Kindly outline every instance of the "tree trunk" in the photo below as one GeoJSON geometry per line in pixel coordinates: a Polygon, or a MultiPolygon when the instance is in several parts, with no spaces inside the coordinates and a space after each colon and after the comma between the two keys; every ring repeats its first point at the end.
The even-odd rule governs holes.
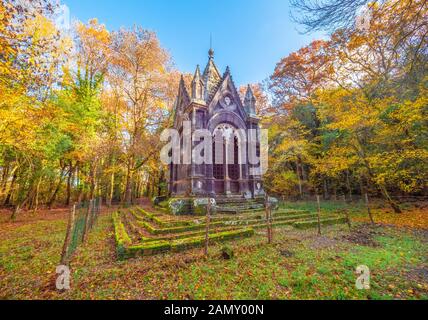
{"type": "Polygon", "coordinates": [[[35,215],[38,209],[39,201],[39,196],[40,186],[42,179],[42,177],[40,177],[37,184],[35,192],[33,208],[33,215],[35,215]]]}
{"type": "Polygon", "coordinates": [[[69,252],[68,251],[69,245],[71,241],[71,235],[74,228],[76,211],[76,205],[73,205],[70,211],[69,218],[67,226],[66,237],[63,246],[61,257],[61,264],[64,265],[68,264],[68,256],[69,252]]]}
{"type": "Polygon", "coordinates": [[[72,163],[70,160],[69,170],[67,179],[67,183],[66,200],[66,206],[69,206],[71,201],[71,185],[73,180],[74,174],[74,169],[72,165],[72,163]]]}
{"type": "Polygon", "coordinates": [[[8,166],[4,168],[2,176],[0,192],[0,196],[4,194],[5,194],[9,172],[9,166],[10,168],[9,164],[8,166]]]}
{"type": "MultiPolygon", "coordinates": [[[[35,181],[32,181],[27,194],[28,201],[27,202],[27,210],[31,210],[32,208],[32,204],[34,200],[35,191],[34,182],[35,181]]],[[[21,206],[22,209],[25,206],[21,206]]]]}
{"type": "Polygon", "coordinates": [[[15,172],[12,179],[11,183],[8,190],[7,195],[4,202],[4,206],[8,206],[10,204],[10,200],[12,196],[13,190],[15,184],[17,179],[17,175],[16,170],[15,172]]]}
{"type": "Polygon", "coordinates": [[[328,186],[327,179],[325,178],[323,178],[323,186],[324,194],[323,196],[324,200],[328,200],[329,199],[328,186]]]}
{"type": "Polygon", "coordinates": [[[63,180],[64,172],[66,168],[66,166],[63,166],[61,169],[60,178],[58,183],[55,189],[55,190],[47,204],[48,209],[51,210],[52,206],[56,199],[58,193],[61,187],[63,180]]]}
{"type": "Polygon", "coordinates": [[[107,206],[110,207],[112,204],[112,202],[114,194],[114,188],[115,176],[114,172],[111,173],[110,182],[110,187],[109,194],[107,202],[107,206]]]}
{"type": "Polygon", "coordinates": [[[29,199],[30,195],[30,193],[29,193],[22,203],[18,203],[15,208],[11,216],[11,220],[13,221],[17,221],[16,220],[17,215],[20,213],[22,207],[24,207],[27,203],[29,199]]]}
{"type": "Polygon", "coordinates": [[[130,204],[132,193],[131,194],[132,190],[132,161],[130,161],[128,162],[126,180],[124,194],[123,200],[123,204],[130,204]]]}
{"type": "Polygon", "coordinates": [[[160,173],[159,178],[158,190],[158,194],[156,195],[161,196],[162,196],[162,186],[161,188],[162,182],[163,182],[165,177],[163,169],[160,173]]]}
{"type": "Polygon", "coordinates": [[[362,198],[366,192],[364,188],[363,178],[361,175],[359,181],[360,187],[360,191],[362,198]]]}
{"type": "Polygon", "coordinates": [[[370,220],[373,225],[375,224],[371,211],[369,202],[369,198],[367,193],[365,193],[365,201],[367,210],[369,217],[370,220]]]}
{"type": "Polygon", "coordinates": [[[296,173],[298,180],[299,192],[300,200],[304,199],[303,198],[303,193],[301,177],[299,167],[299,162],[300,161],[296,160],[296,173]]]}
{"type": "Polygon", "coordinates": [[[394,211],[394,212],[398,214],[403,212],[402,211],[398,204],[393,200],[392,199],[389,194],[385,186],[380,186],[381,193],[382,193],[388,203],[394,211]]]}
{"type": "Polygon", "coordinates": [[[349,171],[350,170],[346,170],[346,182],[348,190],[349,195],[349,199],[350,201],[354,200],[352,198],[352,190],[350,182],[349,171]]]}
{"type": "Polygon", "coordinates": [[[307,173],[305,169],[305,167],[301,160],[302,159],[299,159],[301,170],[302,178],[304,182],[308,181],[308,178],[307,173]]]}
{"type": "Polygon", "coordinates": [[[78,191],[77,201],[79,204],[82,200],[84,195],[83,194],[83,190],[80,186],[80,169],[80,165],[78,161],[76,164],[76,175],[77,183],[76,183],[79,188],[78,189],[79,193],[78,191]]]}
{"type": "Polygon", "coordinates": [[[136,190],[136,198],[139,199],[141,198],[142,182],[142,181],[141,177],[139,177],[136,190]]]}
{"type": "Polygon", "coordinates": [[[96,186],[96,170],[97,166],[95,161],[91,164],[90,169],[90,191],[89,198],[90,200],[94,198],[96,186]]]}

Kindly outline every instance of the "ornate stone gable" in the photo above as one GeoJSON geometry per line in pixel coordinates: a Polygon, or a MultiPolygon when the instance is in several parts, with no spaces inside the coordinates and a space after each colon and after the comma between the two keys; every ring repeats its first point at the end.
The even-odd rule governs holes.
{"type": "Polygon", "coordinates": [[[217,89],[208,107],[209,113],[211,115],[221,112],[232,112],[238,115],[242,120],[246,120],[247,116],[239,95],[232,79],[229,68],[227,68],[222,80],[217,89]]]}

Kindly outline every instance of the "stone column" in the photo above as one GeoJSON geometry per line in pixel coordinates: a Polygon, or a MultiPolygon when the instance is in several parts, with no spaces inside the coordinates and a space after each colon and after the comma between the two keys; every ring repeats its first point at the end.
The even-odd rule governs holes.
{"type": "Polygon", "coordinates": [[[245,188],[244,177],[244,172],[243,174],[244,169],[244,165],[242,157],[242,146],[239,140],[238,141],[238,160],[237,158],[239,169],[239,193],[244,194],[244,192],[246,192],[245,188]]]}
{"type": "Polygon", "coordinates": [[[228,169],[229,157],[228,155],[229,145],[228,139],[225,139],[224,150],[225,148],[225,162],[224,166],[225,170],[224,169],[225,174],[224,177],[225,193],[226,195],[230,195],[231,194],[230,187],[230,181],[228,169]]]}

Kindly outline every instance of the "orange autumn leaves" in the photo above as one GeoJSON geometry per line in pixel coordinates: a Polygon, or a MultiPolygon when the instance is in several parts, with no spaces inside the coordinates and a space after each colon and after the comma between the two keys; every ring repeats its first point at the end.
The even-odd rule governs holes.
{"type": "MultiPolygon", "coordinates": [[[[428,229],[428,208],[426,207],[424,208],[415,208],[407,210],[401,214],[397,214],[387,209],[381,209],[373,210],[373,216],[376,223],[387,225],[393,225],[399,227],[403,227],[424,229],[428,229]]],[[[358,222],[369,222],[369,218],[365,216],[359,216],[351,219],[358,222]]]]}
{"type": "Polygon", "coordinates": [[[296,52],[292,53],[287,57],[283,58],[277,65],[274,73],[271,77],[271,87],[275,96],[284,100],[285,106],[297,100],[306,100],[320,87],[324,84],[332,71],[329,65],[332,58],[328,53],[329,42],[322,40],[316,40],[307,46],[300,49],[296,52]]]}
{"type": "Polygon", "coordinates": [[[370,6],[371,19],[366,29],[355,28],[351,26],[335,30],[327,39],[315,41],[284,58],[278,63],[269,83],[273,99],[273,109],[278,113],[266,121],[270,129],[271,152],[268,185],[278,177],[281,182],[270,185],[270,190],[281,194],[294,195],[293,190],[299,189],[300,199],[305,193],[342,194],[372,192],[380,191],[385,199],[397,213],[401,211],[393,199],[395,195],[423,192],[427,188],[428,174],[427,116],[427,87],[428,75],[426,67],[427,29],[426,19],[427,7],[425,1],[389,0],[375,6],[370,6]],[[289,141],[301,140],[300,149],[289,141]]]}

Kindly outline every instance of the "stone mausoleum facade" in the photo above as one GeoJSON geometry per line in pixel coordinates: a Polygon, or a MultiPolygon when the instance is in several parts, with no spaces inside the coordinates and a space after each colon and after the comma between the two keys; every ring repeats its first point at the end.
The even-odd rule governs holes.
{"type": "MultiPolygon", "coordinates": [[[[260,138],[259,119],[256,114],[256,100],[249,85],[243,102],[232,79],[228,66],[222,76],[214,62],[214,51],[210,49],[208,62],[203,72],[197,67],[191,84],[191,88],[187,88],[182,76],[174,108],[175,113],[174,122],[174,127],[180,134],[181,148],[184,142],[183,132],[184,122],[191,123],[191,131],[199,129],[207,129],[213,135],[213,142],[222,139],[224,133],[228,132],[234,135],[233,142],[234,162],[225,161],[221,164],[213,160],[211,164],[195,164],[193,159],[187,164],[170,164],[169,169],[169,191],[172,197],[213,197],[256,198],[264,196],[262,177],[258,175],[251,175],[251,168],[258,165],[250,165],[248,145],[243,146],[239,141],[237,133],[238,129],[256,129],[257,135],[256,139],[258,144],[256,148],[256,155],[260,154],[260,138]],[[239,164],[237,160],[241,152],[248,153],[245,162],[239,164]]],[[[213,143],[212,157],[216,154],[215,148],[219,148],[218,143],[213,143]]]]}

